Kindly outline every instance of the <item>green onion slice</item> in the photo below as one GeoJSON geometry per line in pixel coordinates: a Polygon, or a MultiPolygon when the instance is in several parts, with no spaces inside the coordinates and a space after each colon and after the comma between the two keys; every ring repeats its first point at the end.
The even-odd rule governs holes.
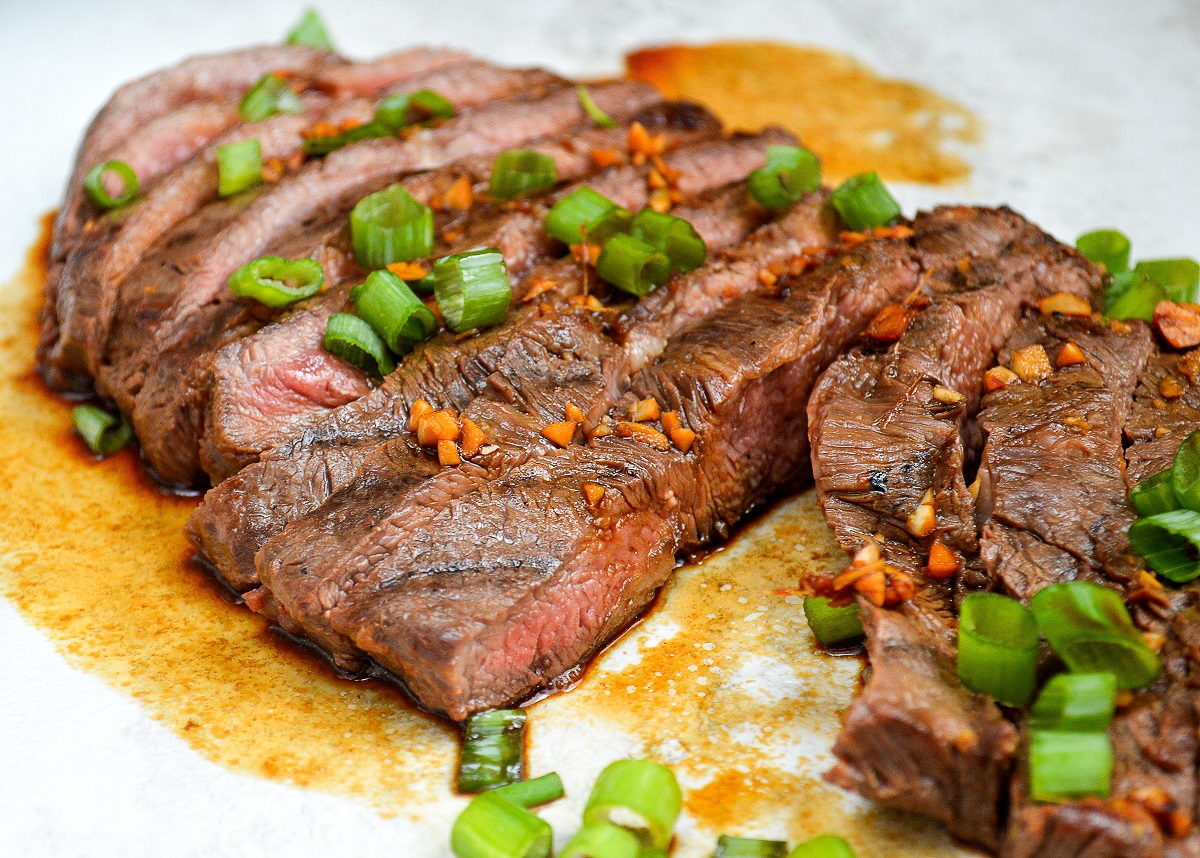
{"type": "Polygon", "coordinates": [[[283,307],[312,296],[321,290],[324,283],[324,275],[320,263],[312,259],[290,260],[267,255],[237,269],[229,278],[228,285],[231,291],[240,297],[249,298],[271,307],[283,307]]]}
{"type": "Polygon", "coordinates": [[[285,38],[285,43],[291,45],[305,45],[328,50],[333,50],[333,44],[322,18],[314,9],[310,8],[304,12],[301,18],[285,38]]]}
{"type": "Polygon", "coordinates": [[[1127,236],[1115,229],[1100,229],[1081,235],[1076,241],[1076,248],[1089,260],[1098,265],[1103,265],[1109,275],[1125,272],[1129,266],[1131,243],[1127,236]]]}
{"type": "Polygon", "coordinates": [[[138,177],[130,165],[120,160],[110,160],[94,166],[84,176],[83,187],[86,194],[93,204],[102,209],[108,210],[127,204],[135,198],[139,189],[138,177]],[[104,185],[107,175],[115,176],[121,183],[121,191],[115,196],[110,195],[104,185]]]}
{"type": "Polygon", "coordinates": [[[554,186],[557,181],[557,168],[554,159],[547,154],[530,149],[514,148],[503,152],[494,160],[489,185],[489,195],[496,199],[505,200],[538,193],[554,186]]]}
{"type": "Polygon", "coordinates": [[[1145,321],[1153,321],[1154,311],[1159,302],[1170,299],[1170,295],[1162,285],[1139,272],[1134,271],[1121,273],[1113,276],[1109,287],[1104,291],[1105,316],[1117,319],[1139,319],[1145,321]]]}
{"type": "Polygon", "coordinates": [[[649,208],[643,208],[633,219],[630,226],[630,235],[666,254],[671,263],[672,272],[688,272],[704,264],[707,252],[705,242],[692,225],[684,219],[670,214],[660,213],[649,208]]]}
{"type": "Polygon", "coordinates": [[[580,244],[584,239],[585,233],[589,225],[617,207],[615,203],[589,187],[583,186],[570,192],[552,206],[545,219],[544,226],[546,233],[568,245],[580,244]]]}
{"type": "Polygon", "coordinates": [[[1033,729],[1072,732],[1104,732],[1112,721],[1115,707],[1116,681],[1113,673],[1065,673],[1054,676],[1045,685],[1031,709],[1030,724],[1033,729]]]}
{"type": "Polygon", "coordinates": [[[1079,673],[1113,672],[1119,689],[1140,688],[1152,682],[1162,672],[1162,664],[1157,654],[1149,648],[1133,624],[1125,605],[1116,591],[1092,582],[1074,581],[1047,586],[1032,597],[1031,607],[1040,629],[1055,651],[1071,671],[1079,673]]]}
{"type": "Polygon", "coordinates": [[[809,596],[805,598],[803,608],[809,626],[817,640],[824,646],[843,646],[861,639],[865,634],[858,607],[855,603],[840,607],[831,607],[829,598],[809,596]]]}
{"type": "Polygon", "coordinates": [[[412,197],[401,185],[397,184],[363,198],[355,205],[350,217],[352,244],[356,261],[366,269],[378,269],[394,262],[409,261],[431,255],[434,244],[434,220],[432,210],[412,197]]]}
{"type": "Polygon", "coordinates": [[[857,858],[854,850],[846,840],[838,836],[825,834],[817,836],[799,845],[789,854],[787,858],[857,858]]]}
{"type": "Polygon", "coordinates": [[[561,777],[556,773],[550,773],[533,779],[520,781],[493,788],[493,792],[522,807],[531,808],[545,804],[563,797],[565,792],[561,777]]]}
{"type": "Polygon", "coordinates": [[[1049,802],[1092,797],[1104,798],[1110,794],[1113,763],[1112,743],[1105,732],[1070,732],[1035,730],[1031,734],[1029,765],[1031,794],[1035,800],[1049,802]]]}
{"type": "Polygon", "coordinates": [[[300,98],[284,78],[276,73],[266,73],[247,92],[239,106],[240,116],[247,122],[260,122],[275,114],[295,114],[304,112],[304,105],[300,98]]]}
{"type": "Polygon", "coordinates": [[[1185,439],[1176,454],[1172,469],[1172,489],[1179,506],[1200,512],[1200,430],[1196,430],[1185,439]]]}
{"type": "Polygon", "coordinates": [[[552,846],[552,830],[549,824],[526,809],[510,801],[493,791],[476,796],[454,822],[451,833],[451,847],[456,858],[549,858],[552,846]]]}
{"type": "Polygon", "coordinates": [[[586,239],[588,243],[595,244],[603,246],[607,241],[617,234],[630,232],[635,217],[633,213],[623,207],[614,207],[591,222],[586,228],[586,239]]]}
{"type": "Polygon", "coordinates": [[[416,112],[416,118],[409,121],[421,121],[431,119],[451,119],[455,114],[455,108],[449,100],[432,89],[421,89],[409,94],[409,109],[410,115],[416,112]]]}
{"type": "Polygon", "coordinates": [[[831,202],[843,221],[851,230],[859,232],[888,224],[901,214],[900,206],[874,171],[870,171],[849,178],[832,192],[831,202]]]}
{"type": "Polygon", "coordinates": [[[747,188],[752,198],[767,209],[781,209],[796,201],[804,194],[820,187],[822,176],[820,163],[815,154],[803,147],[787,146],[769,146],[765,166],[752,171],[747,178],[747,188]]]}
{"type": "Polygon", "coordinates": [[[391,136],[394,131],[376,119],[351,128],[333,135],[312,137],[305,139],[302,147],[304,154],[311,156],[323,156],[352,143],[391,136]]]}
{"type": "Polygon", "coordinates": [[[606,822],[585,825],[567,844],[559,858],[645,858],[645,854],[637,837],[629,831],[606,822]]]}
{"type": "Polygon", "coordinates": [[[1153,475],[1139,482],[1130,492],[1130,503],[1140,516],[1146,517],[1179,509],[1179,502],[1173,487],[1173,467],[1153,475]]]}
{"type": "Polygon", "coordinates": [[[456,333],[497,324],[506,318],[511,302],[512,289],[503,255],[495,248],[479,248],[450,256],[438,261],[431,272],[434,282],[434,291],[439,308],[448,326],[456,333]]]}
{"type": "Polygon", "coordinates": [[[591,120],[600,128],[616,128],[616,122],[597,105],[587,87],[581,84],[577,88],[577,94],[580,104],[591,120]]]}
{"type": "Polygon", "coordinates": [[[1134,271],[1152,280],[1162,286],[1172,301],[1184,303],[1197,303],[1200,298],[1200,263],[1190,258],[1178,258],[1174,259],[1144,260],[1136,264],[1134,271]]]}
{"type": "Polygon", "coordinates": [[[256,139],[246,139],[240,141],[217,147],[218,191],[221,197],[228,197],[262,183],[263,161],[261,142],[256,139]]]}
{"type": "Polygon", "coordinates": [[[471,715],[465,723],[457,786],[460,793],[475,793],[505,784],[510,784],[521,780],[523,767],[524,733],[527,715],[520,709],[486,711],[471,715]]]}
{"type": "Polygon", "coordinates": [[[1149,567],[1163,577],[1177,583],[1185,583],[1200,576],[1200,512],[1188,509],[1168,512],[1138,519],[1129,529],[1128,536],[1131,549],[1142,558],[1149,567]]]}
{"type": "Polygon", "coordinates": [[[366,321],[346,313],[335,313],[328,320],[322,346],[331,353],[370,375],[381,377],[391,373],[396,365],[385,344],[366,321]]]}
{"type": "Polygon", "coordinates": [[[133,438],[133,429],[123,415],[110,413],[94,405],[78,405],[72,411],[72,419],[76,430],[94,454],[101,457],[107,457],[117,452],[128,444],[133,438]]]}
{"type": "Polygon", "coordinates": [[[649,244],[630,235],[616,234],[603,247],[596,264],[597,274],[607,282],[624,291],[639,297],[647,295],[669,278],[671,274],[671,262],[668,256],[649,244]]]}
{"type": "Polygon", "coordinates": [[[621,827],[646,834],[651,845],[664,849],[669,845],[674,826],[682,806],[682,795],[674,774],[665,766],[646,760],[620,760],[611,764],[602,771],[593,788],[584,811],[584,825],[608,822],[621,827]]]}
{"type": "Polygon", "coordinates": [[[785,858],[787,847],[786,842],[782,841],[738,837],[727,835],[720,835],[713,858],[785,858]]]}
{"type": "Polygon", "coordinates": [[[391,351],[399,355],[406,354],[415,343],[426,340],[437,330],[437,320],[433,313],[413,292],[403,280],[393,273],[384,269],[372,272],[364,282],[354,287],[350,293],[357,315],[371,325],[391,351]]]}
{"type": "Polygon", "coordinates": [[[997,593],[971,593],[964,598],[961,606],[959,630],[958,675],[963,684],[972,690],[987,694],[1006,706],[1023,706],[1031,699],[1036,685],[1038,630],[1032,613],[1016,600],[997,593]]]}
{"type": "Polygon", "coordinates": [[[389,95],[380,101],[375,110],[374,122],[392,133],[410,125],[434,119],[449,119],[455,115],[455,108],[448,99],[431,89],[423,89],[409,93],[389,95]]]}

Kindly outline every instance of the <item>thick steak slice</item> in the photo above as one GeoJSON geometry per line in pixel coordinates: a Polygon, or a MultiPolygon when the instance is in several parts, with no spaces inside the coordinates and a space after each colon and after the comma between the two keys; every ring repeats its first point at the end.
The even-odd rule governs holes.
{"type": "MultiPolygon", "coordinates": [[[[335,381],[348,375],[346,365],[320,347],[323,324],[331,313],[346,309],[348,302],[346,290],[334,290],[311,302],[305,309],[254,335],[224,348],[217,357],[201,455],[210,478],[215,484],[258,458],[263,450],[288,440],[335,408],[361,396],[369,389],[365,374],[353,373],[360,381],[357,387],[335,381]],[[271,361],[264,362],[263,346],[271,350],[271,361]],[[318,397],[306,398],[305,390],[312,390],[318,397]],[[344,394],[339,401],[332,391],[344,394]]],[[[524,298],[531,269],[562,247],[546,237],[542,225],[546,207],[566,190],[526,207],[503,206],[489,218],[487,211],[473,211],[460,239],[439,249],[434,257],[482,245],[497,246],[505,255],[517,302],[524,298]]],[[[768,131],[760,135],[688,145],[664,155],[663,162],[679,174],[679,190],[689,196],[744,176],[763,157],[766,147],[786,137],[783,132],[768,131]]],[[[608,168],[582,183],[635,211],[647,202],[647,177],[652,168],[648,165],[608,168]]],[[[591,160],[587,148],[580,154],[574,146],[559,168],[559,179],[571,179],[589,171],[591,160]]],[[[719,212],[706,205],[698,211],[710,216],[748,210],[728,196],[719,212]]],[[[689,131],[679,134],[664,133],[670,142],[682,143],[696,137],[689,131]]],[[[714,249],[729,245],[719,239],[736,231],[722,229],[709,234],[719,240],[714,249]]],[[[544,283],[547,273],[538,273],[537,282],[544,283]]],[[[553,152],[561,147],[547,145],[542,147],[553,152]]],[[[732,236],[735,241],[745,236],[743,231],[732,236]]]]}
{"type": "MultiPolygon", "coordinates": [[[[417,348],[381,386],[366,397],[338,409],[292,441],[266,453],[261,460],[210,491],[186,528],[195,546],[235,588],[244,589],[258,583],[253,559],[260,546],[289,522],[319,507],[332,492],[347,484],[368,452],[363,448],[406,431],[408,410],[416,398],[426,398],[438,407],[465,408],[484,387],[494,360],[490,355],[529,322],[534,310],[530,307],[516,312],[505,324],[444,349],[445,335],[417,348]]],[[[808,217],[785,217],[791,231],[781,236],[771,224],[757,230],[730,255],[750,261],[764,255],[776,257],[775,244],[763,239],[768,233],[775,242],[808,246],[829,243],[833,239],[824,210],[804,200],[797,205],[808,217]]],[[[756,266],[746,264],[730,267],[720,263],[712,268],[714,276],[746,293],[759,284],[756,266]],[[729,270],[739,273],[741,280],[730,278],[729,270]]],[[[553,277],[557,291],[568,294],[583,286],[584,278],[578,268],[568,265],[532,275],[553,277]]],[[[709,294],[704,273],[710,265],[684,276],[700,300],[709,294]]],[[[753,225],[753,214],[729,219],[728,224],[753,225]]]]}
{"type": "Polygon", "coordinates": [[[1135,392],[1131,414],[1125,426],[1125,433],[1129,448],[1127,452],[1127,477],[1130,488],[1142,480],[1172,466],[1176,454],[1184,439],[1200,425],[1200,349],[1183,354],[1167,350],[1156,351],[1147,363],[1135,392]]]}
{"type": "Polygon", "coordinates": [[[1100,277],[1087,263],[1008,210],[944,208],[916,218],[913,241],[923,269],[922,296],[914,295],[909,308],[929,301],[892,345],[866,345],[839,359],[823,376],[809,403],[814,476],[826,516],[843,548],[854,552],[879,534],[887,562],[913,576],[917,593],[897,609],[883,609],[860,599],[868,630],[872,677],[852,707],[833,751],[839,760],[828,779],[882,803],[927,814],[945,822],[954,836],[993,849],[997,844],[1007,772],[1016,749],[1016,732],[990,700],[969,692],[957,682],[954,658],[955,624],[951,586],[921,574],[928,545],[937,537],[965,556],[977,546],[972,503],[962,472],[974,434],[970,418],[985,371],[1028,304],[1039,296],[1062,291],[1089,297],[1100,277]],[[919,537],[910,534],[908,520],[928,491],[933,491],[936,529],[919,537]]]}
{"type": "MultiPolygon", "coordinates": [[[[632,401],[652,396],[700,435],[689,454],[612,435],[530,457],[518,466],[503,464],[472,484],[473,467],[441,472],[433,479],[457,485],[422,502],[376,497],[352,510],[378,519],[366,535],[335,553],[287,551],[291,527],[262,549],[258,569],[280,615],[310,631],[326,625],[405,680],[424,704],[460,719],[470,712],[517,700],[587,658],[639,612],[668,577],[676,555],[727,531],[746,511],[807,473],[804,396],[818,373],[882,305],[901,297],[917,284],[908,244],[871,242],[809,274],[785,281],[780,295],[740,298],[709,321],[672,341],[659,361],[637,373],[614,417],[623,420],[632,401]],[[581,489],[588,482],[605,488],[602,499],[590,508],[581,489]]],[[[536,444],[535,426],[521,444],[521,422],[514,414],[497,452],[536,444]]]]}

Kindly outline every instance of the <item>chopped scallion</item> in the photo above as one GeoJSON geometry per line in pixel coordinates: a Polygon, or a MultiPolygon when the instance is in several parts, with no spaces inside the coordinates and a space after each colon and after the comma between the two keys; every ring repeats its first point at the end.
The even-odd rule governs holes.
{"type": "Polygon", "coordinates": [[[1089,797],[1106,797],[1110,794],[1113,763],[1112,743],[1105,732],[1069,732],[1034,730],[1031,735],[1029,758],[1029,770],[1031,795],[1035,800],[1051,802],[1089,797]]]}
{"type": "Polygon", "coordinates": [[[437,327],[437,320],[433,313],[413,292],[406,282],[390,271],[385,269],[372,272],[365,281],[351,289],[350,296],[358,316],[368,322],[393,353],[405,355],[415,343],[423,341],[433,334],[437,327]]]}
{"type": "Polygon", "coordinates": [[[508,800],[525,808],[536,807],[561,798],[565,793],[562,781],[557,773],[550,773],[534,779],[519,781],[497,787],[492,791],[508,800]]]}
{"type": "Polygon", "coordinates": [[[1147,260],[1139,261],[1134,268],[1135,272],[1148,278],[1162,286],[1172,302],[1197,303],[1200,299],[1200,263],[1190,258],[1171,259],[1147,260]]]}
{"type": "Polygon", "coordinates": [[[496,199],[507,200],[538,193],[554,186],[557,181],[557,168],[554,159],[547,154],[530,149],[514,148],[502,152],[493,162],[489,185],[489,195],[496,199]]]}
{"type": "Polygon", "coordinates": [[[395,262],[409,261],[427,256],[432,252],[434,244],[434,223],[432,210],[412,197],[401,185],[397,184],[363,198],[355,205],[350,217],[352,243],[356,261],[366,269],[378,269],[395,262]]]}
{"type": "Polygon", "coordinates": [[[1064,673],[1052,677],[1043,688],[1031,709],[1030,724],[1033,729],[1072,732],[1104,732],[1112,721],[1115,706],[1116,686],[1115,677],[1110,673],[1064,673]]]}
{"type": "Polygon", "coordinates": [[[450,101],[432,89],[423,89],[410,93],[389,95],[380,101],[375,110],[374,122],[391,133],[413,124],[433,119],[449,119],[455,115],[455,108],[450,101]]]}
{"type": "Polygon", "coordinates": [[[592,221],[586,228],[586,242],[603,246],[610,238],[620,233],[629,233],[635,216],[629,210],[619,207],[614,207],[592,221]]]}
{"type": "Polygon", "coordinates": [[[782,841],[738,837],[727,835],[720,835],[713,858],[785,858],[787,847],[786,842],[782,841]]]}
{"type": "Polygon", "coordinates": [[[854,602],[841,607],[831,607],[829,598],[811,596],[805,598],[803,608],[809,626],[817,640],[824,646],[842,646],[860,639],[865,635],[858,607],[854,602]]]}
{"type": "Polygon", "coordinates": [[[1196,511],[1200,511],[1200,429],[1192,432],[1182,443],[1176,454],[1171,471],[1173,493],[1180,506],[1196,511]]]}
{"type": "Polygon", "coordinates": [[[616,128],[616,122],[598,106],[586,86],[579,84],[577,88],[577,94],[580,104],[586,113],[599,128],[616,128]]]}
{"type": "Polygon", "coordinates": [[[851,230],[859,232],[888,224],[901,214],[900,206],[874,170],[849,178],[833,191],[830,201],[844,222],[851,230]]]}
{"type": "Polygon", "coordinates": [[[1142,480],[1130,491],[1130,503],[1140,516],[1146,517],[1180,508],[1173,486],[1173,469],[1167,469],[1142,480]]]}
{"type": "Polygon", "coordinates": [[[626,829],[604,822],[585,825],[565,846],[559,858],[646,858],[646,854],[636,836],[626,829]]]}
{"type": "Polygon", "coordinates": [[[1037,625],[1030,611],[1014,599],[995,593],[971,593],[964,598],[961,605],[959,629],[958,676],[967,688],[987,694],[1006,706],[1023,706],[1032,696],[1036,682],[1038,635],[1037,625]]]}
{"type": "Polygon", "coordinates": [[[1138,319],[1152,322],[1155,309],[1159,302],[1170,299],[1169,295],[1161,284],[1138,272],[1132,271],[1114,275],[1104,294],[1105,316],[1117,319],[1138,319]]]}
{"type": "Polygon", "coordinates": [[[348,313],[335,313],[328,320],[323,340],[323,346],[326,350],[368,374],[378,377],[390,374],[396,365],[385,344],[366,321],[348,313]]]}
{"type": "Polygon", "coordinates": [[[1129,527],[1128,536],[1131,549],[1152,569],[1161,576],[1176,583],[1185,583],[1200,576],[1200,513],[1190,509],[1172,511],[1138,519],[1129,527]]]}
{"type": "Polygon", "coordinates": [[[1115,229],[1100,229],[1081,235],[1076,241],[1076,248],[1089,260],[1098,265],[1102,265],[1110,275],[1126,271],[1129,266],[1131,244],[1127,236],[1115,229]]]}
{"type": "Polygon", "coordinates": [[[520,709],[486,711],[470,715],[464,726],[464,734],[457,785],[460,793],[474,793],[521,780],[523,768],[524,732],[526,720],[525,712],[520,709]]]}
{"type": "Polygon", "coordinates": [[[231,291],[240,297],[249,298],[271,307],[284,307],[318,293],[324,284],[324,275],[320,263],[312,259],[289,260],[268,255],[238,268],[229,278],[228,285],[231,291]]]}
{"type": "Polygon", "coordinates": [[[1120,596],[1116,591],[1092,582],[1074,581],[1050,585],[1033,595],[1030,604],[1039,628],[1059,656],[1071,671],[1079,673],[1110,672],[1114,674],[1118,689],[1142,688],[1158,677],[1163,666],[1157,654],[1149,648],[1134,625],[1120,596]]]}
{"type": "Polygon", "coordinates": [[[674,774],[665,766],[646,760],[621,760],[611,764],[602,771],[590,795],[584,811],[585,826],[607,822],[638,832],[644,832],[650,844],[664,850],[671,840],[672,832],[682,806],[682,795],[674,774]]]}
{"type": "Polygon", "coordinates": [[[304,112],[303,102],[284,78],[276,73],[266,73],[247,92],[239,106],[240,116],[247,122],[259,122],[277,114],[295,114],[304,112]]]}
{"type": "Polygon", "coordinates": [[[310,8],[304,12],[301,18],[285,38],[285,43],[291,45],[304,45],[333,51],[333,43],[321,17],[314,9],[310,8]]]}
{"type": "Polygon", "coordinates": [[[616,234],[603,247],[596,264],[597,274],[607,282],[624,291],[639,297],[647,295],[669,278],[671,274],[671,262],[668,256],[645,242],[626,234],[616,234]]]}
{"type": "Polygon", "coordinates": [[[124,416],[119,413],[115,415],[94,405],[78,405],[72,411],[72,419],[76,430],[94,454],[101,457],[107,457],[117,452],[128,444],[133,438],[133,429],[124,416]]]}
{"type": "Polygon", "coordinates": [[[632,236],[666,254],[671,263],[671,272],[683,272],[690,271],[704,264],[707,252],[705,242],[692,225],[684,219],[667,213],[661,213],[649,208],[643,208],[632,220],[629,231],[632,236]]]}
{"type": "Polygon", "coordinates": [[[846,840],[838,836],[825,834],[817,836],[797,846],[789,853],[788,858],[857,858],[854,850],[846,840]]]}
{"type": "Polygon", "coordinates": [[[120,160],[110,160],[94,166],[84,175],[83,186],[85,193],[94,205],[106,210],[125,205],[135,198],[139,189],[138,177],[130,165],[120,160]],[[121,183],[121,191],[115,196],[109,194],[105,186],[106,177],[111,175],[121,183]]]}
{"type": "Polygon", "coordinates": [[[548,858],[552,848],[552,830],[549,824],[529,811],[492,791],[477,795],[454,822],[451,833],[451,847],[456,858],[548,858]]]}
{"type": "Polygon", "coordinates": [[[512,289],[503,255],[495,248],[479,248],[450,256],[438,261],[431,273],[434,291],[439,309],[448,326],[457,333],[498,324],[506,318],[511,302],[512,289]]]}
{"type": "Polygon", "coordinates": [[[262,147],[259,140],[251,138],[224,145],[217,148],[218,181],[218,192],[221,197],[228,197],[262,183],[263,167],[262,147]]]}
{"type": "Polygon", "coordinates": [[[345,130],[336,134],[310,137],[305,140],[302,147],[304,154],[311,156],[323,156],[352,143],[391,136],[394,131],[376,119],[345,130]]]}
{"type": "Polygon", "coordinates": [[[822,176],[820,162],[812,152],[802,147],[788,146],[769,146],[765,166],[752,171],[747,178],[747,188],[752,198],[761,205],[772,210],[783,208],[798,200],[804,193],[813,191],[820,187],[822,176]]]}
{"type": "Polygon", "coordinates": [[[616,204],[591,188],[584,186],[574,190],[555,203],[546,215],[544,227],[549,235],[568,245],[575,245],[583,242],[586,230],[589,225],[617,207],[616,204]]]}

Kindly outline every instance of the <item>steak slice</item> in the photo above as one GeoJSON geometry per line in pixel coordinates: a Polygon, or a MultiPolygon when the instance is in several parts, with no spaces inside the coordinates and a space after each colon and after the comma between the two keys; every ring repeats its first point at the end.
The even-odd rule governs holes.
{"type": "MultiPolygon", "coordinates": [[[[347,289],[328,291],[303,310],[252,336],[224,348],[215,360],[213,384],[201,453],[207,471],[215,484],[258,458],[263,449],[285,442],[335,408],[365,394],[369,388],[365,374],[347,370],[344,362],[324,351],[321,342],[325,319],[349,305],[347,289]],[[348,375],[359,380],[357,386],[336,381],[348,375]],[[263,346],[270,349],[270,361],[264,361],[263,346]]],[[[566,190],[527,208],[502,207],[498,216],[471,213],[472,222],[459,240],[438,250],[434,257],[482,245],[496,246],[503,251],[514,286],[514,300],[523,300],[532,268],[562,246],[548,239],[542,225],[547,205],[566,190]]],[[[744,176],[768,146],[787,136],[782,132],[770,131],[760,135],[684,146],[662,157],[668,168],[679,171],[679,191],[689,195],[744,176]]],[[[647,176],[652,168],[648,164],[641,167],[613,167],[583,182],[627,208],[638,209],[647,202],[647,176]]],[[[733,194],[718,199],[719,208],[707,204],[696,210],[710,224],[720,215],[749,210],[733,194]]],[[[587,172],[591,160],[588,147],[582,151],[583,162],[565,164],[559,168],[559,179],[570,179],[587,172]]],[[[716,249],[744,237],[745,231],[711,228],[708,238],[717,240],[716,249]]],[[[695,139],[694,131],[673,135],[663,132],[670,143],[695,139]]],[[[543,283],[556,272],[540,271],[535,282],[543,283]]],[[[580,161],[575,146],[569,160],[580,161]]],[[[557,151],[557,144],[543,148],[557,151]]]]}
{"type": "Polygon", "coordinates": [[[1131,413],[1124,429],[1129,448],[1127,452],[1127,479],[1130,488],[1142,480],[1172,466],[1177,451],[1188,435],[1200,426],[1200,350],[1181,354],[1167,350],[1156,350],[1147,363],[1135,391],[1131,413]]]}
{"type": "Polygon", "coordinates": [[[921,573],[928,545],[937,537],[966,557],[976,546],[972,500],[962,472],[976,436],[970,420],[984,372],[1028,305],[1037,296],[1063,291],[1089,297],[1100,276],[1085,262],[1009,210],[942,208],[915,219],[913,242],[923,270],[922,295],[912,295],[907,309],[929,301],[892,345],[866,345],[840,358],[822,377],[808,405],[817,493],[837,538],[847,551],[857,551],[867,539],[881,538],[886,562],[908,572],[916,581],[916,594],[893,610],[861,600],[873,673],[853,705],[833,749],[838,762],[827,778],[876,801],[938,818],[960,839],[995,849],[1007,774],[1017,747],[1017,733],[988,698],[970,692],[957,681],[954,650],[956,631],[951,584],[927,578],[921,573]],[[908,518],[932,490],[937,529],[918,538],[909,532],[908,518]]]}
{"type": "MultiPolygon", "coordinates": [[[[514,313],[507,322],[459,343],[446,334],[418,347],[383,384],[369,395],[340,408],[290,442],[265,453],[261,460],[210,491],[187,525],[187,533],[198,550],[236,589],[246,589],[258,583],[253,557],[262,545],[291,521],[319,507],[333,492],[348,483],[374,443],[406,432],[408,411],[416,398],[425,398],[438,407],[465,408],[486,384],[498,350],[534,318],[535,308],[527,307],[514,313]]],[[[758,266],[749,263],[761,257],[781,258],[777,246],[811,246],[830,243],[829,218],[806,198],[796,205],[807,217],[788,215],[781,221],[791,231],[783,234],[771,224],[760,228],[729,254],[716,253],[716,266],[707,265],[681,278],[701,298],[711,293],[704,272],[711,270],[729,288],[746,292],[758,285],[758,266]],[[734,259],[746,260],[741,264],[727,264],[734,259]]],[[[571,293],[585,284],[581,271],[570,265],[532,274],[554,278],[559,293],[571,293]]],[[[751,225],[754,215],[728,219],[728,225],[751,225]]],[[[689,218],[700,220],[694,211],[689,218]]]]}
{"type": "MultiPolygon", "coordinates": [[[[259,553],[259,571],[281,617],[314,636],[331,629],[403,679],[422,703],[460,720],[471,712],[518,700],[585,659],[634,618],[666,580],[678,555],[726,531],[747,511],[807,473],[804,396],[821,368],[856,334],[876,310],[915,287],[916,271],[905,243],[870,242],[812,272],[784,282],[780,295],[743,296],[707,322],[672,341],[659,361],[640,370],[613,416],[622,420],[633,401],[652,396],[700,435],[690,453],[661,449],[615,434],[529,456],[541,435],[516,413],[507,419],[495,456],[516,455],[525,461],[442,470],[410,493],[372,492],[368,476],[343,491],[361,493],[351,507],[328,517],[323,509],[290,526],[259,553]],[[346,545],[333,519],[367,515],[363,536],[346,545]],[[604,487],[603,498],[590,508],[580,488],[589,483],[604,487]],[[299,548],[316,530],[338,542],[299,548]]],[[[497,404],[492,431],[502,422],[503,402],[497,404]]]]}

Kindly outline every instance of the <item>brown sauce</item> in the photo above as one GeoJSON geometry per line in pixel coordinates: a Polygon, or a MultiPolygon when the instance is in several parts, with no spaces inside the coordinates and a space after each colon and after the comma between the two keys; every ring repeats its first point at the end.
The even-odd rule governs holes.
{"type": "Polygon", "coordinates": [[[964,147],[979,141],[981,125],[967,107],[914,83],[882,76],[848,55],[820,49],[767,42],[726,42],[697,46],[664,46],[637,51],[626,58],[629,75],[653,84],[670,97],[694,99],[706,105],[735,129],[754,130],[773,123],[792,130],[821,158],[828,179],[838,180],[866,170],[876,169],[884,179],[942,185],[966,180],[971,170],[961,154],[964,147]]]}

